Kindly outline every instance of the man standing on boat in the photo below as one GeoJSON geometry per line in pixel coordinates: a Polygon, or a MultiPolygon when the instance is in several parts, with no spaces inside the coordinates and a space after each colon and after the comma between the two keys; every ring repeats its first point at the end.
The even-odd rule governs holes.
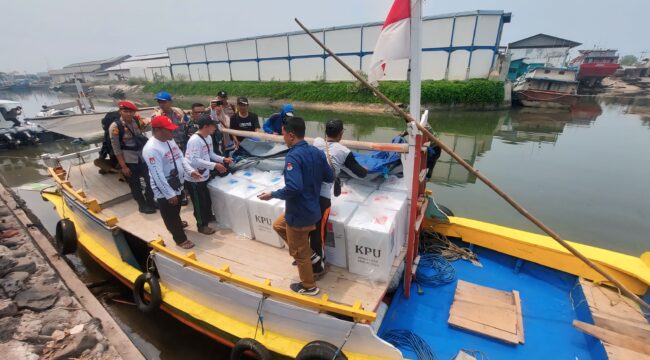
{"type": "Polygon", "coordinates": [[[322,182],[330,182],[334,180],[333,173],[324,155],[321,151],[305,142],[305,123],[303,119],[298,117],[290,117],[283,126],[282,133],[286,144],[290,149],[286,156],[284,173],[285,187],[272,192],[263,192],[257,196],[262,200],[269,200],[273,198],[286,200],[286,211],[273,223],[273,228],[288,245],[290,254],[295,259],[301,282],[290,284],[291,290],[299,294],[314,295],[319,294],[319,289],[316,285],[312,268],[311,259],[312,251],[309,244],[309,232],[315,229],[315,224],[320,218],[319,196],[322,182]]]}
{"type": "Polygon", "coordinates": [[[172,106],[173,102],[172,95],[164,90],[155,94],[155,99],[159,106],[154,111],[152,118],[157,116],[164,115],[168,117],[178,128],[173,133],[173,138],[179,147],[184,151],[187,139],[185,136],[185,128],[190,118],[179,108],[172,106]]]}
{"type": "MultiPolygon", "coordinates": [[[[230,157],[234,151],[238,149],[239,145],[235,136],[229,134],[225,134],[221,131],[224,129],[230,128],[230,117],[226,110],[230,108],[226,101],[217,97],[211,101],[210,108],[210,115],[213,120],[217,122],[218,127],[212,137],[215,148],[218,148],[220,153],[226,156],[230,157]]],[[[219,93],[226,94],[223,91],[219,93]]]]}
{"type": "Polygon", "coordinates": [[[211,135],[217,130],[217,123],[207,114],[203,114],[198,121],[199,130],[190,137],[187,144],[186,157],[189,162],[201,175],[201,179],[196,179],[186,175],[185,179],[189,185],[188,189],[193,205],[195,218],[197,222],[197,228],[200,233],[208,235],[212,234],[216,231],[207,224],[212,217],[212,207],[210,195],[207,186],[209,180],[210,170],[215,170],[224,174],[227,170],[223,164],[231,164],[233,159],[220,156],[215,154],[211,135]]]}
{"type": "Polygon", "coordinates": [[[149,169],[151,184],[164,223],[177,245],[185,249],[194,247],[193,243],[189,241],[183,229],[187,227],[187,223],[181,220],[180,215],[181,206],[180,199],[183,189],[183,184],[186,174],[197,180],[202,180],[201,174],[193,168],[173,139],[173,132],[179,127],[166,116],[162,115],[153,118],[151,124],[153,136],[149,140],[144,147],[143,154],[149,169]]]}
{"type": "Polygon", "coordinates": [[[343,122],[338,119],[331,119],[326,124],[325,132],[326,134],[326,139],[318,137],[314,139],[313,146],[321,150],[325,154],[328,163],[334,173],[335,182],[322,182],[319,200],[321,217],[315,225],[317,228],[310,232],[309,236],[310,240],[310,246],[313,252],[311,259],[312,266],[314,273],[317,278],[325,274],[324,255],[324,244],[327,233],[327,224],[331,203],[331,197],[333,193],[337,197],[341,191],[341,185],[338,179],[341,169],[345,167],[358,177],[363,178],[367,175],[368,170],[359,164],[351,151],[345,146],[340,143],[344,130],[343,122]]]}
{"type": "Polygon", "coordinates": [[[135,118],[135,114],[138,109],[135,104],[130,101],[121,101],[118,103],[120,117],[113,122],[109,127],[108,131],[110,139],[110,143],[122,173],[127,181],[133,197],[138,204],[139,211],[146,214],[151,214],[156,212],[153,193],[150,183],[149,174],[142,155],[142,150],[148,139],[143,135],[145,126],[144,122],[139,117],[135,118]],[[144,197],[142,191],[141,178],[144,178],[145,184],[144,197]]]}
{"type": "MultiPolygon", "coordinates": [[[[239,97],[237,101],[237,113],[230,118],[230,128],[236,130],[256,132],[261,132],[259,121],[259,116],[255,113],[249,112],[249,100],[245,97],[239,97]]],[[[243,141],[244,137],[237,136],[239,142],[243,141]]]]}

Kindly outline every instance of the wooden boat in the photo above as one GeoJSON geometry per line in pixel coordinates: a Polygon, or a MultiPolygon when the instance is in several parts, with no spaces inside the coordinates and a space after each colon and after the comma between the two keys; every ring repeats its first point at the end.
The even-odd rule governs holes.
{"type": "Polygon", "coordinates": [[[539,67],[531,70],[517,80],[513,85],[513,99],[524,106],[533,107],[545,107],[568,108],[576,104],[578,99],[577,93],[578,83],[576,80],[576,70],[565,68],[539,67]]]}
{"type": "MultiPolygon", "coordinates": [[[[646,358],[650,355],[649,342],[650,326],[639,307],[620,294],[604,286],[605,277],[549,237],[441,213],[425,183],[426,168],[425,141],[419,130],[426,121],[426,111],[420,123],[408,122],[408,144],[347,143],[348,147],[401,152],[409,204],[405,225],[405,246],[397,251],[387,279],[396,279],[399,284],[393,293],[388,281],[375,281],[334,266],[318,283],[323,296],[311,297],[290,292],[287,285],[298,278],[286,250],[239,237],[225,228],[210,236],[200,235],[192,225],[185,231],[197,247],[188,252],[174,245],[158,214],[146,215],[139,213],[127,187],[115,174],[100,175],[87,163],[64,169],[59,162],[89,154],[89,152],[48,159],[48,170],[57,186],[41,195],[53,204],[61,217],[56,238],[62,252],[73,251],[75,243],[124,284],[133,288],[140,310],[151,311],[159,307],[183,323],[234,349],[254,351],[260,358],[283,357],[302,359],[385,359],[455,357],[463,350],[465,360],[482,354],[494,359],[601,359],[646,358]],[[435,238],[449,250],[459,245],[466,260],[444,261],[436,274],[438,287],[430,287],[433,260],[426,251],[435,238]],[[423,353],[425,343],[432,349],[423,353]],[[405,341],[416,339],[417,345],[405,341]]],[[[598,264],[633,293],[650,301],[650,253],[635,257],[585,245],[568,242],[590,261],[598,264]]],[[[268,141],[282,141],[280,136],[230,131],[233,135],[250,135],[268,141]]],[[[411,102],[411,109],[419,118],[419,102],[411,102]]],[[[180,216],[193,223],[187,207],[180,216]]],[[[415,70],[410,79],[420,79],[415,70]]]]}

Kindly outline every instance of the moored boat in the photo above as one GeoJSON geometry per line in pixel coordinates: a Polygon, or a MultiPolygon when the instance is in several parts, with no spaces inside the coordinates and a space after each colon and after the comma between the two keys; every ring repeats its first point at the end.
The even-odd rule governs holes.
{"type": "Polygon", "coordinates": [[[619,68],[617,50],[611,49],[594,49],[592,50],[579,50],[579,55],[571,61],[570,65],[579,67],[577,78],[583,85],[590,87],[600,84],[603,79],[614,74],[619,68]]]}
{"type": "Polygon", "coordinates": [[[568,68],[538,67],[531,70],[519,78],[513,85],[513,99],[524,106],[535,107],[545,107],[568,108],[576,104],[578,97],[577,93],[578,83],[575,70],[568,68]]]}

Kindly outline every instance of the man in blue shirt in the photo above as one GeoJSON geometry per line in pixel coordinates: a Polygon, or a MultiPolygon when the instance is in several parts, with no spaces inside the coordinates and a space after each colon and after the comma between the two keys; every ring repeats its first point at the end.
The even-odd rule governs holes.
{"type": "Polygon", "coordinates": [[[282,107],[281,112],[272,114],[263,124],[263,129],[266,133],[271,134],[281,134],[282,130],[282,126],[288,117],[294,117],[294,109],[292,104],[284,104],[282,107]]]}
{"type": "Polygon", "coordinates": [[[288,245],[290,254],[296,261],[301,282],[291,284],[291,290],[300,294],[311,295],[318,295],[319,289],[315,283],[311,260],[312,251],[309,244],[309,232],[316,228],[314,224],[321,218],[319,199],[322,182],[330,183],[335,179],[323,152],[305,142],[305,123],[303,119],[298,117],[290,117],[282,127],[282,133],[285,143],[290,149],[286,156],[284,173],[285,187],[272,192],[263,192],[257,196],[262,200],[269,200],[273,198],[286,200],[286,211],[273,223],[273,228],[285,241],[288,245]]]}

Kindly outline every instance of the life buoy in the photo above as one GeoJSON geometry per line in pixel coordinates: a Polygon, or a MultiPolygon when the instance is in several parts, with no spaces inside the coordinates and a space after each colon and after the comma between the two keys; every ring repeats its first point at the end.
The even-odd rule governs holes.
{"type": "Polygon", "coordinates": [[[450,209],[443,205],[437,204],[438,208],[445,214],[448,216],[455,216],[453,212],[450,209]]]}
{"type": "Polygon", "coordinates": [[[313,341],[304,346],[298,354],[296,360],[342,360],[347,360],[347,356],[334,345],[330,343],[324,341],[316,340],[318,341],[313,341]]]}
{"type": "Polygon", "coordinates": [[[77,238],[76,229],[74,224],[71,220],[67,219],[62,219],[57,222],[55,234],[55,243],[57,250],[60,255],[66,255],[75,252],[77,247],[77,238]]]}
{"type": "Polygon", "coordinates": [[[161,291],[158,279],[151,273],[147,272],[140,275],[135,281],[133,291],[133,295],[135,303],[138,309],[144,313],[150,313],[159,307],[162,301],[161,295],[161,291]],[[146,302],[144,294],[145,292],[144,287],[145,283],[149,285],[150,291],[149,302],[146,302]]]}
{"type": "Polygon", "coordinates": [[[262,344],[255,340],[250,338],[241,338],[235,345],[232,350],[230,354],[230,360],[236,360],[248,358],[245,356],[245,352],[249,351],[255,354],[256,358],[262,360],[271,360],[272,358],[269,350],[265,348],[262,344]]]}

